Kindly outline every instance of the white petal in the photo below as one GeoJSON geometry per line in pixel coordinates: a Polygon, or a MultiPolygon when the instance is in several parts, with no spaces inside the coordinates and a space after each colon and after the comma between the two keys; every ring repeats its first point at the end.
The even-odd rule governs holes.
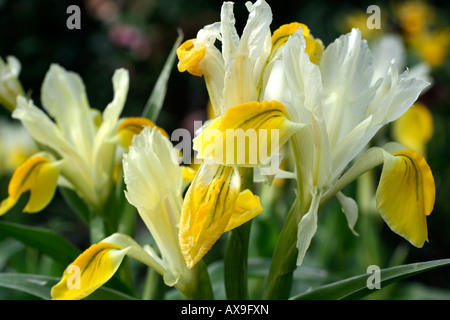
{"type": "Polygon", "coordinates": [[[126,100],[129,84],[129,79],[128,70],[120,69],[115,71],[112,81],[113,81],[114,95],[113,101],[109,103],[103,112],[102,122],[96,134],[93,142],[92,159],[95,169],[95,177],[100,180],[104,175],[106,180],[108,180],[108,176],[112,170],[112,166],[114,165],[114,155],[116,151],[116,145],[109,140],[113,137],[117,128],[118,121],[126,100]]]}
{"type": "Polygon", "coordinates": [[[222,54],[226,65],[229,64],[239,44],[239,36],[237,33],[235,26],[235,19],[233,11],[234,2],[224,2],[222,6],[221,13],[221,24],[222,46],[222,54]]]}
{"type": "Polygon", "coordinates": [[[158,130],[146,127],[139,135],[135,136],[127,154],[125,154],[123,162],[125,183],[127,184],[127,196],[130,202],[137,207],[151,210],[158,206],[165,193],[169,193],[176,197],[180,195],[182,182],[182,172],[175,155],[173,147],[170,141],[161,134],[158,130]]]}
{"type": "Polygon", "coordinates": [[[92,146],[95,129],[93,122],[91,121],[91,113],[83,82],[78,74],[67,71],[58,65],[52,64],[46,75],[42,86],[41,95],[42,103],[47,112],[54,118],[64,136],[67,141],[88,158],[92,151],[92,146]]]}
{"type": "Polygon", "coordinates": [[[346,217],[347,218],[348,226],[354,235],[358,236],[358,234],[354,229],[354,227],[357,221],[358,215],[358,206],[355,200],[349,197],[345,196],[342,192],[338,192],[336,195],[341,205],[342,210],[346,217]]]}
{"type": "MultiPolygon", "coordinates": [[[[292,94],[292,103],[299,107],[296,109],[305,109],[313,113],[316,118],[322,118],[322,77],[320,73],[319,67],[311,62],[308,55],[305,51],[306,43],[301,28],[289,38],[283,50],[283,54],[285,63],[285,69],[287,81],[292,94]]],[[[297,110],[299,117],[298,121],[305,123],[310,122],[304,110],[297,110]]],[[[285,100],[283,98],[281,102],[285,100]]]]}
{"type": "Polygon", "coordinates": [[[399,70],[403,71],[406,63],[405,58],[406,57],[405,52],[403,41],[399,35],[384,35],[377,40],[374,44],[372,50],[373,55],[374,59],[374,80],[385,77],[388,71],[389,66],[391,61],[393,61],[399,70]]]}
{"type": "Polygon", "coordinates": [[[65,152],[71,152],[72,148],[67,143],[61,134],[60,129],[42,110],[35,106],[31,100],[27,100],[23,97],[18,97],[17,102],[18,100],[17,106],[12,115],[12,117],[21,121],[34,140],[55,150],[61,154],[65,152]]]}
{"type": "Polygon", "coordinates": [[[270,24],[272,20],[272,14],[269,5],[264,1],[258,1],[253,5],[249,6],[249,16],[237,49],[232,59],[225,62],[232,62],[226,64],[226,70],[223,94],[223,106],[222,115],[230,107],[251,101],[257,101],[257,88],[265,62],[270,53],[270,48],[268,44],[270,40],[270,24]]]}
{"type": "Polygon", "coordinates": [[[325,49],[320,64],[324,88],[323,95],[325,98],[323,108],[329,136],[331,150],[357,125],[367,117],[366,111],[370,102],[373,98],[379,83],[372,84],[373,73],[372,56],[366,42],[361,40],[361,35],[359,30],[353,29],[352,32],[342,36],[337,39],[325,49]]]}
{"type": "Polygon", "coordinates": [[[312,239],[315,234],[317,229],[318,215],[318,211],[321,197],[320,193],[316,191],[313,195],[311,204],[309,210],[302,218],[299,223],[298,227],[298,231],[297,246],[298,252],[297,265],[300,266],[309,247],[312,239]]]}

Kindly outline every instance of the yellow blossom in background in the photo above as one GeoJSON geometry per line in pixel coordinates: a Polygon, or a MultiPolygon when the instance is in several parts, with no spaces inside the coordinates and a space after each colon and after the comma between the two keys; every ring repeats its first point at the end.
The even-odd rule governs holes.
{"type": "Polygon", "coordinates": [[[416,102],[407,112],[393,123],[393,135],[396,141],[397,141],[408,148],[416,151],[426,157],[426,146],[433,134],[433,120],[432,115],[428,108],[422,103],[416,102]]]}
{"type": "Polygon", "coordinates": [[[428,27],[432,21],[436,18],[434,13],[431,7],[424,1],[404,1],[393,5],[393,11],[395,15],[407,41],[411,40],[427,31],[428,27]]]}
{"type": "Polygon", "coordinates": [[[417,36],[410,41],[411,44],[415,49],[422,60],[430,64],[431,67],[436,68],[442,65],[447,57],[450,47],[450,28],[446,28],[441,30],[433,31],[426,32],[417,36]]]}

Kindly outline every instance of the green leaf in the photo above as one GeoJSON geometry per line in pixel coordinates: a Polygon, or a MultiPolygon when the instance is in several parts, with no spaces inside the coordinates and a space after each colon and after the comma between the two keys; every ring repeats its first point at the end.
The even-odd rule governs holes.
{"type": "MultiPolygon", "coordinates": [[[[352,300],[364,298],[377,290],[375,289],[369,289],[367,285],[372,283],[369,278],[376,275],[372,273],[367,273],[323,286],[293,297],[290,299],[295,300],[337,300],[341,299],[352,300]]],[[[450,266],[450,259],[442,259],[440,260],[436,260],[418,263],[408,264],[380,270],[380,285],[381,289],[386,286],[393,283],[412,276],[441,267],[450,266]]]]}
{"type": "Polygon", "coordinates": [[[166,94],[167,88],[167,84],[176,56],[176,50],[181,43],[183,36],[179,30],[179,35],[166,61],[162,71],[148,100],[144,110],[141,116],[151,120],[155,122],[159,115],[166,94]]]}
{"type": "Polygon", "coordinates": [[[46,276],[25,274],[17,273],[0,273],[0,287],[16,290],[30,294],[39,298],[47,300],[51,299],[50,292],[51,287],[59,281],[59,279],[46,276]]]}
{"type": "Polygon", "coordinates": [[[30,247],[32,247],[43,253],[48,255],[56,261],[64,265],[68,265],[82,252],[60,235],[43,228],[33,227],[7,222],[0,222],[0,234],[13,238],[30,247]]]}
{"type": "MultiPolygon", "coordinates": [[[[60,278],[32,274],[10,273],[0,273],[0,287],[7,288],[24,292],[45,300],[50,300],[51,298],[50,292],[53,286],[60,281],[60,278]]],[[[134,298],[112,289],[105,287],[101,287],[91,294],[85,299],[92,300],[130,300],[134,298]]]]}
{"type": "Polygon", "coordinates": [[[75,214],[76,213],[88,226],[89,224],[89,209],[86,204],[82,201],[76,193],[76,192],[68,188],[62,187],[60,187],[59,190],[65,201],[69,206],[75,214]]]}

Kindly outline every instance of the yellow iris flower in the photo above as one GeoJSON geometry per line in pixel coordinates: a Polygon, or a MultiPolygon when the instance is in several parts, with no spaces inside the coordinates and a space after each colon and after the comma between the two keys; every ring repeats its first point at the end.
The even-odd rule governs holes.
{"type": "Polygon", "coordinates": [[[163,276],[166,285],[176,287],[184,295],[195,282],[191,280],[196,273],[192,270],[188,270],[178,243],[178,227],[181,212],[183,187],[183,169],[178,163],[177,152],[161,130],[155,127],[146,126],[133,140],[128,152],[124,154],[123,162],[125,183],[127,187],[126,196],[129,202],[137,208],[139,214],[155,241],[159,254],[149,245],[142,247],[127,235],[116,233],[85,250],[65,271],[59,283],[54,286],[51,292],[53,299],[82,299],[90,294],[109,280],[115,273],[126,256],[131,257],[147,265],[163,276]]]}
{"type": "Polygon", "coordinates": [[[249,17],[241,36],[236,32],[232,2],[224,2],[221,11],[221,21],[204,27],[197,34],[197,38],[186,41],[178,49],[178,69],[204,78],[209,95],[212,111],[216,118],[205,125],[200,135],[194,139],[194,149],[203,161],[193,182],[187,192],[182,210],[179,239],[184,256],[189,268],[196,264],[224,232],[249,220],[262,211],[258,197],[252,194],[250,190],[241,190],[240,171],[242,167],[254,167],[267,166],[276,155],[280,153],[280,148],[301,126],[291,121],[284,105],[276,101],[262,99],[270,72],[275,62],[279,59],[282,49],[290,35],[297,30],[302,30],[308,42],[304,50],[314,64],[320,60],[323,48],[322,42],[312,36],[305,25],[298,23],[284,25],[271,35],[270,28],[272,17],[271,9],[265,1],[260,0],[253,3],[247,2],[249,17]],[[217,40],[221,41],[221,51],[214,45],[217,40]],[[239,202],[241,198],[247,202],[245,206],[239,202]]]}
{"type": "MultiPolygon", "coordinates": [[[[41,193],[40,186],[44,185],[48,188],[54,190],[58,184],[68,187],[76,191],[80,198],[95,210],[101,210],[114,184],[113,173],[117,148],[119,144],[129,144],[131,136],[151,121],[138,118],[123,120],[118,118],[124,106],[128,90],[129,80],[128,71],[121,69],[116,71],[113,76],[114,98],[101,114],[96,110],[90,108],[87,98],[84,85],[78,74],[67,71],[59,65],[52,65],[46,75],[41,89],[41,99],[46,113],[24,97],[17,97],[17,105],[12,114],[13,118],[20,120],[34,141],[54,155],[45,154],[40,156],[41,162],[46,166],[36,166],[32,157],[19,169],[38,180],[33,184],[26,184],[19,173],[12,176],[10,183],[10,190],[16,190],[9,193],[9,198],[0,205],[0,213],[4,213],[11,208],[11,204],[15,203],[20,195],[26,191],[31,191],[31,197],[47,197],[40,200],[40,204],[48,204],[53,196],[53,192],[41,193]],[[41,167],[48,167],[58,168],[58,179],[48,179],[40,173],[41,167]]],[[[27,210],[31,212],[42,210],[44,206],[28,206],[27,210]]]]}
{"type": "Polygon", "coordinates": [[[332,196],[336,195],[349,222],[349,227],[353,229],[358,214],[356,202],[341,192],[343,187],[367,170],[384,163],[383,172],[377,192],[378,206],[380,213],[392,230],[403,236],[414,245],[420,247],[427,239],[425,216],[430,215],[434,202],[434,182],[431,171],[423,157],[411,150],[388,152],[381,148],[367,150],[369,156],[365,156],[364,148],[381,127],[395,120],[405,113],[428,84],[411,76],[406,72],[401,75],[395,62],[386,61],[375,69],[371,52],[356,28],[349,33],[341,36],[327,47],[317,65],[311,62],[304,49],[307,43],[302,32],[296,32],[289,39],[283,49],[282,58],[275,63],[265,93],[265,98],[279,101],[286,106],[291,120],[302,124],[302,128],[291,139],[296,161],[298,192],[302,214],[298,227],[298,265],[302,261],[317,228],[317,216],[320,206],[332,196]],[[352,166],[353,161],[358,158],[357,162],[352,166]]]}

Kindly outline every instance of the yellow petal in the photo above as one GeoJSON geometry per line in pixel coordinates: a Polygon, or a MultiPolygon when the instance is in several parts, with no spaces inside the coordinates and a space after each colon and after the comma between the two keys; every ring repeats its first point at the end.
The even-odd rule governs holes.
{"type": "Polygon", "coordinates": [[[196,46],[195,39],[191,39],[184,42],[177,50],[177,55],[179,60],[178,67],[179,71],[182,72],[187,71],[191,74],[197,76],[202,76],[203,73],[200,67],[200,63],[204,57],[206,52],[206,47],[202,44],[197,44],[196,46]]]}
{"type": "Polygon", "coordinates": [[[59,283],[54,286],[51,291],[51,295],[53,299],[62,300],[68,300],[81,299],[87,296],[97,289],[111,278],[117,270],[128,250],[118,245],[105,242],[101,242],[91,246],[80,255],[65,271],[59,283]]]}
{"type": "Polygon", "coordinates": [[[310,29],[304,24],[296,22],[291,23],[283,25],[274,32],[272,36],[272,53],[276,51],[286,43],[289,37],[294,33],[301,27],[304,38],[305,36],[306,46],[305,51],[309,56],[312,63],[318,64],[322,55],[324,47],[323,42],[319,39],[315,39],[310,33],[310,29]]]}
{"type": "Polygon", "coordinates": [[[240,226],[250,220],[263,211],[260,201],[259,196],[254,195],[248,188],[240,193],[236,201],[236,204],[225,231],[226,232],[240,226]]]}
{"type": "Polygon", "coordinates": [[[189,188],[187,192],[183,203],[179,231],[179,244],[188,268],[192,268],[210,249],[215,242],[220,238],[228,224],[240,191],[240,177],[238,171],[231,167],[216,165],[211,165],[203,163],[200,168],[198,173],[189,188]]]}
{"type": "Polygon", "coordinates": [[[426,216],[430,214],[433,209],[435,198],[435,187],[433,175],[425,159],[418,153],[412,150],[406,149],[398,151],[386,156],[380,181],[376,194],[379,211],[383,218],[392,230],[405,238],[416,247],[422,247],[424,242],[428,240],[428,236],[426,220],[426,216]]]}
{"type": "Polygon", "coordinates": [[[433,119],[431,113],[426,106],[421,103],[416,102],[409,110],[393,123],[393,134],[396,140],[401,144],[420,153],[425,156],[426,154],[426,145],[433,133],[433,119]]]}
{"type": "Polygon", "coordinates": [[[8,189],[8,198],[3,201],[0,205],[0,216],[13,207],[23,193],[30,191],[30,197],[23,211],[32,213],[40,211],[50,203],[54,195],[60,170],[58,162],[53,162],[49,159],[41,155],[34,155],[17,168],[10,181],[8,189]]]}
{"type": "Polygon", "coordinates": [[[208,127],[203,130],[201,134],[195,138],[193,147],[198,153],[198,157],[207,160],[220,164],[245,166],[249,167],[267,163],[271,156],[279,152],[279,148],[284,144],[297,129],[298,125],[290,120],[287,112],[284,106],[280,103],[276,101],[267,102],[269,101],[257,102],[253,101],[229,108],[223,117],[219,117],[213,120],[208,127]]]}
{"type": "Polygon", "coordinates": [[[126,149],[131,145],[133,137],[137,134],[139,134],[145,126],[155,127],[166,137],[170,140],[169,135],[165,131],[165,130],[157,126],[150,120],[146,118],[140,117],[130,117],[123,120],[120,124],[117,129],[118,136],[120,144],[126,149]]]}

